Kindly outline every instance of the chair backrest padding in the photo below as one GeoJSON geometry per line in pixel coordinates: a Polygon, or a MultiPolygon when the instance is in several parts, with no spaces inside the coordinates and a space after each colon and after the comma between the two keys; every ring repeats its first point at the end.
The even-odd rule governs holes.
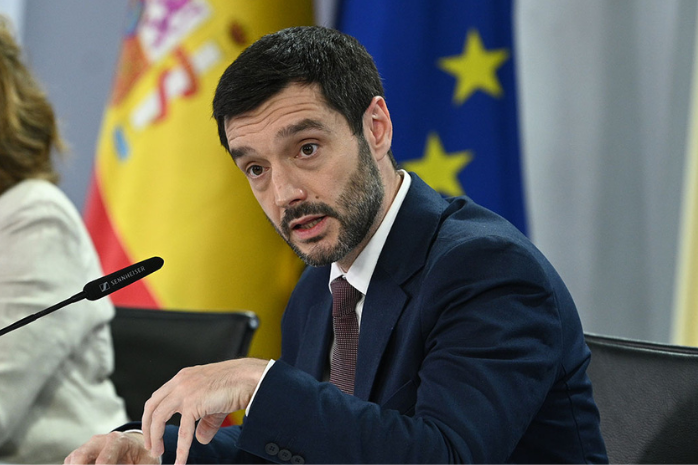
{"type": "Polygon", "coordinates": [[[206,312],[158,310],[117,307],[111,326],[115,357],[115,370],[111,377],[118,393],[125,401],[128,415],[134,420],[140,420],[144,404],[151,394],[185,367],[210,363],[246,356],[253,335],[258,325],[258,320],[254,313],[247,311],[225,312],[206,312]]]}
{"type": "Polygon", "coordinates": [[[698,348],[652,343],[586,334],[586,341],[593,353],[588,371],[593,387],[594,397],[601,414],[601,430],[606,442],[609,459],[612,463],[698,463],[698,348]]]}

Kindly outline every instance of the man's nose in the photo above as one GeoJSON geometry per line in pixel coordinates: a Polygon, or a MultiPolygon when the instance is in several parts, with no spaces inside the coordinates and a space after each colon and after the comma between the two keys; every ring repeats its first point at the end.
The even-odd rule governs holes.
{"type": "Polygon", "coordinates": [[[275,204],[279,207],[285,208],[305,199],[306,193],[299,183],[297,178],[290,173],[282,169],[277,169],[272,171],[272,180],[274,191],[275,204]]]}

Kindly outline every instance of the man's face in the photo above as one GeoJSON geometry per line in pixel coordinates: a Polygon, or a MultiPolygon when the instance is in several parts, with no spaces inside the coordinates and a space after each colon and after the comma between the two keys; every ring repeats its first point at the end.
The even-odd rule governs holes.
{"type": "Polygon", "coordinates": [[[348,259],[347,267],[364,246],[383,202],[384,192],[382,179],[365,138],[353,136],[346,120],[325,104],[317,87],[294,84],[270,99],[257,109],[227,121],[225,126],[230,150],[237,165],[247,177],[255,196],[277,231],[306,263],[313,266],[321,266],[348,259]]]}

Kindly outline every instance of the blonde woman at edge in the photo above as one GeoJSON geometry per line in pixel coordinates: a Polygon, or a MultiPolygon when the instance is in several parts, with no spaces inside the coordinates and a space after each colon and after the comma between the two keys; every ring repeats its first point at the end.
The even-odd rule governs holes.
{"type": "MultiPolygon", "coordinates": [[[[56,186],[57,178],[51,159],[52,148],[61,150],[62,146],[52,107],[44,93],[22,61],[21,50],[14,40],[10,23],[0,16],[0,328],[63,300],[80,291],[85,283],[100,276],[102,272],[93,246],[75,207],[56,186]]],[[[109,377],[113,367],[113,353],[109,325],[115,310],[108,299],[76,303],[0,337],[0,462],[19,463],[62,463],[65,456],[96,433],[118,426],[127,420],[123,402],[116,394],[109,377]]]]}

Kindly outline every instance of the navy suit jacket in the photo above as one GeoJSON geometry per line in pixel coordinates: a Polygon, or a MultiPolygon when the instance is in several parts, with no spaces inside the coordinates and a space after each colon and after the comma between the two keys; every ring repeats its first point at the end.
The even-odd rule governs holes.
{"type": "MultiPolygon", "coordinates": [[[[322,380],[328,364],[332,333],[329,267],[307,268],[292,294],[282,321],[282,354],[264,378],[242,427],[223,428],[209,446],[193,445],[189,460],[204,462],[251,462],[255,461],[332,463],[503,462],[565,463],[606,462],[607,458],[599,427],[599,416],[586,370],[590,358],[575,305],[560,277],[537,249],[509,223],[465,197],[444,199],[412,173],[412,184],[389,235],[368,288],[362,316],[354,397],[322,380]]],[[[176,431],[168,429],[164,461],[173,460],[176,431]]]]}

